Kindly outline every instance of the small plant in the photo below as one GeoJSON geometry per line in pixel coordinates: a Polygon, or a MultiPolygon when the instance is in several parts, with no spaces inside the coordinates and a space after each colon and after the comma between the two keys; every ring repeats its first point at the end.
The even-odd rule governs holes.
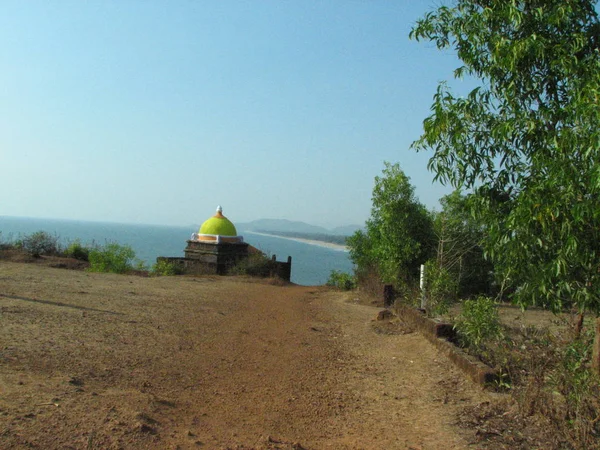
{"type": "Polygon", "coordinates": [[[260,277],[270,277],[275,268],[275,264],[272,259],[261,253],[253,253],[240,261],[233,267],[229,271],[230,274],[235,275],[244,275],[260,277]]]}
{"type": "Polygon", "coordinates": [[[151,271],[151,275],[156,276],[172,276],[181,274],[182,272],[181,268],[175,264],[164,259],[160,259],[153,265],[151,271]]]}
{"type": "Polygon", "coordinates": [[[460,340],[463,345],[475,349],[482,349],[484,345],[487,341],[492,341],[502,338],[502,332],[496,302],[489,297],[481,296],[472,300],[467,300],[464,302],[462,312],[455,325],[460,340]]]}
{"type": "Polygon", "coordinates": [[[79,260],[84,261],[89,261],[89,254],[91,249],[89,247],[82,245],[79,240],[76,240],[69,244],[69,245],[65,251],[65,256],[79,260]]]}
{"type": "Polygon", "coordinates": [[[10,233],[8,237],[4,237],[3,238],[1,230],[0,233],[0,250],[8,250],[15,249],[16,247],[16,243],[14,239],[13,240],[11,235],[10,233]]]}
{"type": "Polygon", "coordinates": [[[435,316],[442,315],[448,312],[450,304],[456,301],[458,292],[458,282],[449,271],[444,268],[439,266],[434,260],[430,260],[425,265],[425,290],[427,297],[427,311],[428,315],[435,316]]]}
{"type": "Polygon", "coordinates": [[[600,424],[597,419],[600,415],[600,381],[590,368],[594,335],[593,330],[589,329],[578,337],[569,343],[563,348],[561,361],[557,368],[550,378],[551,385],[561,394],[563,399],[562,411],[565,419],[563,432],[580,448],[597,448],[597,437],[600,430],[600,424]]]}
{"type": "Polygon", "coordinates": [[[338,289],[348,291],[356,288],[356,279],[354,275],[348,273],[342,272],[336,270],[332,270],[326,283],[328,286],[332,286],[338,289]]]}
{"type": "Polygon", "coordinates": [[[90,266],[89,271],[98,272],[123,273],[134,270],[135,254],[134,250],[129,246],[116,243],[109,243],[104,246],[92,249],[89,253],[89,258],[90,266]]]}
{"type": "Polygon", "coordinates": [[[60,253],[60,247],[58,243],[58,237],[43,231],[39,231],[24,237],[21,242],[23,250],[29,254],[37,258],[43,255],[55,255],[60,253]]]}

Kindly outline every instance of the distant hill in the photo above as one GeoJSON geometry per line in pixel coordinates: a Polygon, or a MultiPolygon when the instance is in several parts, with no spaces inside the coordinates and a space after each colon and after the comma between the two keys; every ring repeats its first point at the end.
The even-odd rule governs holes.
{"type": "Polygon", "coordinates": [[[349,225],[330,229],[305,223],[300,221],[292,221],[285,219],[259,219],[254,221],[245,223],[240,223],[236,224],[237,232],[250,231],[266,231],[275,233],[279,232],[292,233],[315,234],[343,236],[349,236],[362,227],[357,225],[349,225]]]}
{"type": "Polygon", "coordinates": [[[364,226],[356,225],[345,225],[347,226],[342,226],[334,228],[330,231],[331,234],[345,236],[350,236],[354,234],[355,232],[364,228],[364,226]]]}
{"type": "Polygon", "coordinates": [[[292,221],[284,219],[259,219],[251,222],[235,224],[238,230],[255,231],[272,231],[308,233],[326,233],[330,231],[323,227],[312,225],[298,221],[292,221]]]}

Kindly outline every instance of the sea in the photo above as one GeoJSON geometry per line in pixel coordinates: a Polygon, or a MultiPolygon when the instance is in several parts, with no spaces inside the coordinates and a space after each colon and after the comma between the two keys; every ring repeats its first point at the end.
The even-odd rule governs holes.
{"type": "MultiPolygon", "coordinates": [[[[136,258],[151,266],[158,256],[183,257],[185,245],[192,233],[197,232],[197,227],[185,227],[97,222],[0,216],[0,242],[13,241],[37,231],[44,231],[58,237],[60,243],[66,246],[77,239],[83,244],[95,244],[102,245],[109,242],[132,246],[136,254],[136,258]]],[[[291,281],[296,284],[312,286],[325,284],[332,270],[352,273],[353,267],[346,250],[332,248],[300,242],[286,238],[247,233],[243,236],[246,242],[271,256],[276,254],[277,260],[286,261],[288,256],[292,256],[292,266],[291,281]]]]}

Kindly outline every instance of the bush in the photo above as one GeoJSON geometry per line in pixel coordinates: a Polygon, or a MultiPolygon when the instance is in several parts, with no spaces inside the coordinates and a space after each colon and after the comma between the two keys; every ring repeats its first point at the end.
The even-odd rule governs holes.
{"type": "Polygon", "coordinates": [[[104,246],[89,250],[89,258],[90,266],[89,271],[98,272],[124,273],[129,271],[134,270],[135,252],[129,245],[121,245],[117,243],[109,243],[104,246]]]}
{"type": "Polygon", "coordinates": [[[152,267],[151,271],[151,275],[156,276],[170,276],[179,275],[183,273],[179,266],[173,263],[166,260],[161,259],[156,262],[152,267]]]}
{"type": "Polygon", "coordinates": [[[572,337],[567,329],[558,335],[547,330],[532,326],[528,326],[519,330],[510,338],[489,346],[483,353],[486,363],[501,368],[501,373],[506,374],[512,397],[516,400],[521,416],[530,416],[538,414],[548,419],[550,425],[547,432],[563,443],[556,448],[599,448],[597,437],[600,433],[600,423],[597,418],[600,417],[600,381],[591,368],[591,359],[594,333],[592,328],[586,329],[578,336],[572,337]]]}
{"type": "Polygon", "coordinates": [[[89,261],[89,254],[91,249],[89,247],[82,245],[79,240],[76,240],[70,244],[65,251],[65,256],[79,260],[84,261],[89,261]]]}
{"type": "Polygon", "coordinates": [[[332,270],[326,283],[328,286],[332,286],[338,289],[348,291],[356,288],[356,278],[352,274],[336,271],[338,270],[332,270]]]}
{"type": "Polygon", "coordinates": [[[58,237],[43,231],[39,231],[24,237],[20,243],[23,250],[36,258],[42,255],[55,255],[60,253],[60,247],[58,243],[58,237]]]}
{"type": "Polygon", "coordinates": [[[269,277],[275,271],[275,263],[267,256],[261,253],[253,253],[240,261],[233,267],[229,271],[230,274],[235,275],[244,275],[260,277],[269,277]]]}
{"type": "Polygon", "coordinates": [[[481,349],[487,341],[492,341],[502,337],[501,326],[496,303],[492,298],[481,296],[475,299],[465,301],[463,305],[462,311],[454,327],[457,331],[460,340],[463,345],[476,350],[481,349]]]}
{"type": "Polygon", "coordinates": [[[425,291],[427,298],[427,313],[433,316],[447,314],[450,304],[456,301],[458,292],[458,283],[452,274],[443,267],[439,267],[434,260],[430,260],[425,265],[425,291]]]}
{"type": "Polygon", "coordinates": [[[600,415],[600,380],[590,367],[594,336],[593,330],[589,330],[563,347],[561,362],[554,374],[549,377],[551,385],[562,395],[564,402],[560,409],[565,418],[563,432],[574,445],[580,448],[598,448],[598,442],[597,437],[600,432],[600,423],[598,419],[600,415]]]}

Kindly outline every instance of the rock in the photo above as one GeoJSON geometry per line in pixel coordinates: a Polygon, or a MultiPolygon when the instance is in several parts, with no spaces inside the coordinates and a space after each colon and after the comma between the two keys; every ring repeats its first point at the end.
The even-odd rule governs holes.
{"type": "Polygon", "coordinates": [[[386,309],[379,312],[376,320],[381,321],[385,320],[389,320],[397,316],[389,310],[386,309]]]}

